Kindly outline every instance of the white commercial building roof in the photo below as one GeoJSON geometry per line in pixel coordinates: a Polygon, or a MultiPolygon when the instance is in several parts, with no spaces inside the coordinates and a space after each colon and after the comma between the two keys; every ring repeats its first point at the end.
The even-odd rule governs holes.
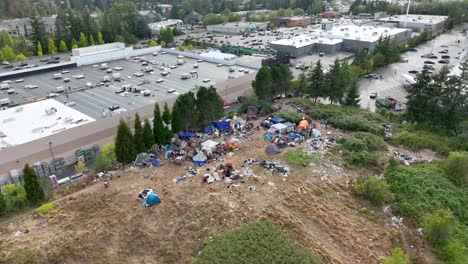
{"type": "Polygon", "coordinates": [[[447,20],[447,16],[426,15],[413,14],[410,14],[406,15],[396,15],[389,17],[382,18],[378,19],[381,21],[392,22],[414,22],[418,23],[431,24],[433,25],[444,21],[447,20]]]}
{"type": "Polygon", "coordinates": [[[316,43],[321,43],[331,45],[339,44],[343,39],[357,40],[371,42],[375,42],[381,37],[391,36],[408,30],[408,29],[384,27],[365,26],[349,25],[344,25],[333,27],[329,30],[316,29],[311,31],[308,33],[288,39],[283,39],[271,42],[271,44],[293,46],[298,48],[316,43]]]}
{"type": "Polygon", "coordinates": [[[214,50],[209,50],[209,51],[201,53],[200,56],[206,58],[210,59],[225,60],[231,60],[237,58],[237,56],[232,54],[224,53],[220,52],[222,51],[214,50]]]}
{"type": "Polygon", "coordinates": [[[49,99],[28,104],[10,108],[0,111],[0,149],[2,149],[32,141],[40,138],[58,133],[67,129],[95,121],[94,119],[67,106],[53,99],[49,99]]]}

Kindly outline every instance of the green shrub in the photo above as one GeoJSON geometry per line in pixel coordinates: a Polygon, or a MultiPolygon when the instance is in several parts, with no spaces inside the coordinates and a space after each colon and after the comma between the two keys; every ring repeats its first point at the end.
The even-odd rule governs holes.
{"type": "Polygon", "coordinates": [[[406,258],[405,254],[401,248],[397,247],[392,250],[391,255],[383,259],[382,264],[407,264],[406,258]]]}
{"type": "Polygon", "coordinates": [[[447,263],[460,264],[464,264],[468,258],[466,246],[461,242],[458,240],[449,240],[445,245],[437,247],[436,250],[437,255],[443,260],[447,263]]]}
{"type": "Polygon", "coordinates": [[[391,194],[390,189],[386,181],[382,180],[372,177],[366,178],[359,181],[353,185],[353,190],[355,194],[363,197],[369,200],[373,205],[378,206],[382,205],[385,202],[389,202],[391,199],[391,194]]]}
{"type": "Polygon", "coordinates": [[[54,209],[54,205],[51,203],[47,203],[45,204],[44,204],[35,210],[36,213],[43,215],[43,214],[47,214],[53,210],[54,209]]]}
{"type": "Polygon", "coordinates": [[[249,106],[254,106],[258,108],[260,115],[264,115],[269,114],[273,112],[272,103],[267,101],[261,100],[258,97],[254,96],[249,96],[246,101],[242,104],[238,111],[241,114],[246,113],[248,109],[249,106]]]}
{"type": "Polygon", "coordinates": [[[468,184],[468,152],[451,152],[448,157],[443,163],[443,167],[446,173],[452,182],[459,186],[463,185],[468,184]]]}
{"type": "Polygon", "coordinates": [[[315,162],[317,159],[318,158],[314,155],[309,154],[304,152],[296,151],[294,152],[290,152],[286,153],[286,155],[288,162],[294,164],[298,165],[309,164],[315,162]]]}
{"type": "Polygon", "coordinates": [[[422,225],[425,238],[432,244],[439,246],[445,245],[452,239],[454,232],[455,219],[454,218],[451,211],[447,209],[438,209],[433,213],[429,213],[424,215],[422,219],[422,225]]]}
{"type": "Polygon", "coordinates": [[[365,132],[357,132],[348,137],[340,138],[337,142],[341,145],[338,147],[342,150],[344,159],[348,164],[358,166],[377,165],[377,155],[373,152],[377,151],[386,150],[386,144],[382,138],[373,134],[365,132]]]}
{"type": "Polygon", "coordinates": [[[309,116],[305,114],[294,112],[296,111],[286,110],[281,110],[276,113],[277,116],[279,116],[292,123],[298,124],[299,122],[303,120],[303,118],[304,118],[310,122],[311,120],[309,116]]]}
{"type": "Polygon", "coordinates": [[[27,203],[26,192],[23,186],[19,183],[17,184],[9,184],[5,185],[4,190],[5,199],[6,203],[7,211],[10,212],[16,211],[24,207],[27,203]]]}
{"type": "Polygon", "coordinates": [[[238,229],[227,231],[215,238],[202,250],[201,254],[196,257],[194,261],[195,264],[206,263],[220,263],[227,264],[250,263],[263,264],[276,263],[293,264],[308,263],[306,264],[320,263],[319,259],[287,238],[281,231],[279,227],[268,221],[261,220],[257,222],[245,225],[238,229]]]}

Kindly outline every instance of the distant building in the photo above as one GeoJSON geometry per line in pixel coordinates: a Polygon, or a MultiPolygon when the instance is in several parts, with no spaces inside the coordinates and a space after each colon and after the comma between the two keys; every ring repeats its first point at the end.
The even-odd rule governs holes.
{"type": "Polygon", "coordinates": [[[242,34],[246,32],[254,31],[259,30],[266,29],[268,23],[266,22],[231,22],[233,23],[229,23],[214,25],[210,25],[206,26],[208,32],[211,32],[225,34],[229,34],[233,35],[238,34],[242,34]]]}
{"type": "Polygon", "coordinates": [[[416,31],[433,30],[431,31],[436,32],[443,29],[448,18],[448,17],[444,16],[426,15],[412,14],[407,15],[397,15],[389,17],[380,18],[378,21],[393,23],[398,23],[398,27],[405,28],[410,28],[416,31]]]}
{"type": "Polygon", "coordinates": [[[312,18],[308,16],[294,16],[292,17],[276,17],[271,19],[271,22],[276,25],[274,26],[281,27],[290,27],[307,26],[312,24],[312,18]]]}
{"type": "Polygon", "coordinates": [[[320,52],[329,53],[337,52],[341,50],[349,52],[356,52],[360,51],[369,52],[374,49],[380,37],[388,37],[396,43],[402,43],[411,37],[411,30],[398,28],[379,27],[367,26],[361,26],[351,25],[334,27],[327,23],[322,29],[317,29],[305,34],[287,39],[283,39],[274,41],[269,44],[270,48],[277,51],[280,54],[286,54],[294,58],[302,56],[307,54],[320,52]]]}
{"type": "Polygon", "coordinates": [[[170,19],[166,20],[148,24],[152,32],[152,34],[158,34],[161,28],[165,29],[169,28],[178,27],[183,25],[183,21],[178,19],[170,19]]]}
{"type": "Polygon", "coordinates": [[[359,19],[372,19],[375,17],[372,14],[368,13],[361,13],[355,16],[355,17],[359,19]]]}
{"type": "MultiPolygon", "coordinates": [[[[0,21],[0,31],[5,31],[9,33],[11,35],[23,35],[27,36],[31,33],[30,20],[29,18],[20,18],[16,19],[4,20],[0,21]]],[[[43,17],[42,20],[44,21],[45,27],[46,32],[49,33],[54,32],[55,28],[55,22],[56,16],[52,16],[50,17],[43,17]]]]}
{"type": "Polygon", "coordinates": [[[341,13],[340,12],[330,11],[329,12],[325,12],[321,13],[321,17],[324,18],[337,18],[341,17],[341,13]]]}
{"type": "Polygon", "coordinates": [[[374,13],[374,19],[376,20],[387,17],[387,12],[378,12],[374,13]]]}
{"type": "Polygon", "coordinates": [[[194,25],[198,24],[198,23],[202,22],[203,18],[203,16],[197,12],[195,11],[191,11],[190,13],[185,16],[183,20],[185,24],[194,25]]]}

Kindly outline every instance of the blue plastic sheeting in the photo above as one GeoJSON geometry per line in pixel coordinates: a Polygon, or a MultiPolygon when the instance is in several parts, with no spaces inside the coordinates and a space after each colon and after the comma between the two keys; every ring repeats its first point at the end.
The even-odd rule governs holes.
{"type": "Polygon", "coordinates": [[[208,162],[208,160],[193,160],[192,158],[192,161],[195,165],[200,166],[202,166],[208,162]]]}
{"type": "Polygon", "coordinates": [[[196,136],[197,135],[193,132],[184,132],[179,134],[179,138],[187,138],[196,136]]]}
{"type": "Polygon", "coordinates": [[[272,140],[272,136],[269,134],[265,134],[264,137],[265,140],[271,141],[272,140]]]}
{"type": "Polygon", "coordinates": [[[166,151],[172,151],[173,149],[172,145],[166,145],[165,150],[166,151]]]}
{"type": "Polygon", "coordinates": [[[206,127],[204,131],[205,133],[209,133],[213,131],[213,127],[211,126],[207,126],[209,127],[206,127]]]}
{"type": "Polygon", "coordinates": [[[160,165],[160,163],[156,158],[152,158],[151,161],[152,166],[156,166],[155,167],[160,165]]]}
{"type": "Polygon", "coordinates": [[[277,116],[278,117],[274,117],[270,120],[273,124],[282,123],[286,121],[286,120],[282,118],[277,116]]]}
{"type": "Polygon", "coordinates": [[[146,203],[149,207],[150,206],[157,204],[161,202],[160,198],[155,194],[151,192],[152,193],[149,193],[146,199],[146,203]]]}
{"type": "Polygon", "coordinates": [[[229,131],[230,129],[230,121],[224,121],[220,122],[212,122],[212,125],[216,128],[220,130],[229,131]]]}

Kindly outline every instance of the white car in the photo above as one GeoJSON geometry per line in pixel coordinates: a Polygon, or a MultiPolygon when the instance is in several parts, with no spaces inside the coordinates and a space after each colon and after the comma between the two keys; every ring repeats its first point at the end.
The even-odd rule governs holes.
{"type": "Polygon", "coordinates": [[[162,72],[161,73],[162,76],[166,76],[170,73],[166,71],[162,72]]]}
{"type": "Polygon", "coordinates": [[[446,44],[444,44],[439,47],[442,47],[446,48],[450,47],[446,44]]]}
{"type": "Polygon", "coordinates": [[[86,87],[91,88],[93,86],[91,82],[87,82],[86,85],[86,87]]]}
{"type": "Polygon", "coordinates": [[[210,79],[203,79],[203,83],[207,83],[211,81],[210,79]]]}
{"type": "Polygon", "coordinates": [[[60,73],[65,74],[69,73],[69,71],[68,70],[64,70],[60,73]]]}
{"type": "Polygon", "coordinates": [[[59,94],[52,92],[48,94],[47,93],[47,98],[53,98],[59,96],[59,94]]]}
{"type": "Polygon", "coordinates": [[[157,56],[158,54],[158,52],[153,52],[152,54],[153,56],[157,56]]]}
{"type": "Polygon", "coordinates": [[[223,64],[219,63],[221,64],[217,64],[217,67],[221,67],[225,65],[223,64]]]}
{"type": "Polygon", "coordinates": [[[166,51],[162,51],[161,54],[167,54],[167,52],[166,51]]]}
{"type": "Polygon", "coordinates": [[[205,60],[200,59],[196,61],[199,63],[200,63],[204,61],[205,60]]]}
{"type": "Polygon", "coordinates": [[[36,85],[27,85],[25,86],[24,87],[24,88],[29,89],[35,89],[39,87],[36,85]]]}
{"type": "Polygon", "coordinates": [[[124,70],[122,69],[124,68],[119,67],[114,67],[113,70],[118,71],[124,70]]]}
{"type": "Polygon", "coordinates": [[[184,58],[184,56],[182,55],[178,55],[177,58],[184,58]]]}
{"type": "Polygon", "coordinates": [[[177,66],[176,65],[172,65],[168,68],[173,69],[177,68],[177,66]]]}
{"type": "Polygon", "coordinates": [[[79,75],[75,75],[74,77],[77,79],[81,79],[85,78],[83,74],[79,75]]]}
{"type": "Polygon", "coordinates": [[[140,72],[139,72],[132,74],[136,77],[140,77],[144,76],[144,74],[140,72]]]}
{"type": "Polygon", "coordinates": [[[164,82],[164,79],[159,79],[155,81],[157,82],[155,83],[160,83],[164,82]]]}

